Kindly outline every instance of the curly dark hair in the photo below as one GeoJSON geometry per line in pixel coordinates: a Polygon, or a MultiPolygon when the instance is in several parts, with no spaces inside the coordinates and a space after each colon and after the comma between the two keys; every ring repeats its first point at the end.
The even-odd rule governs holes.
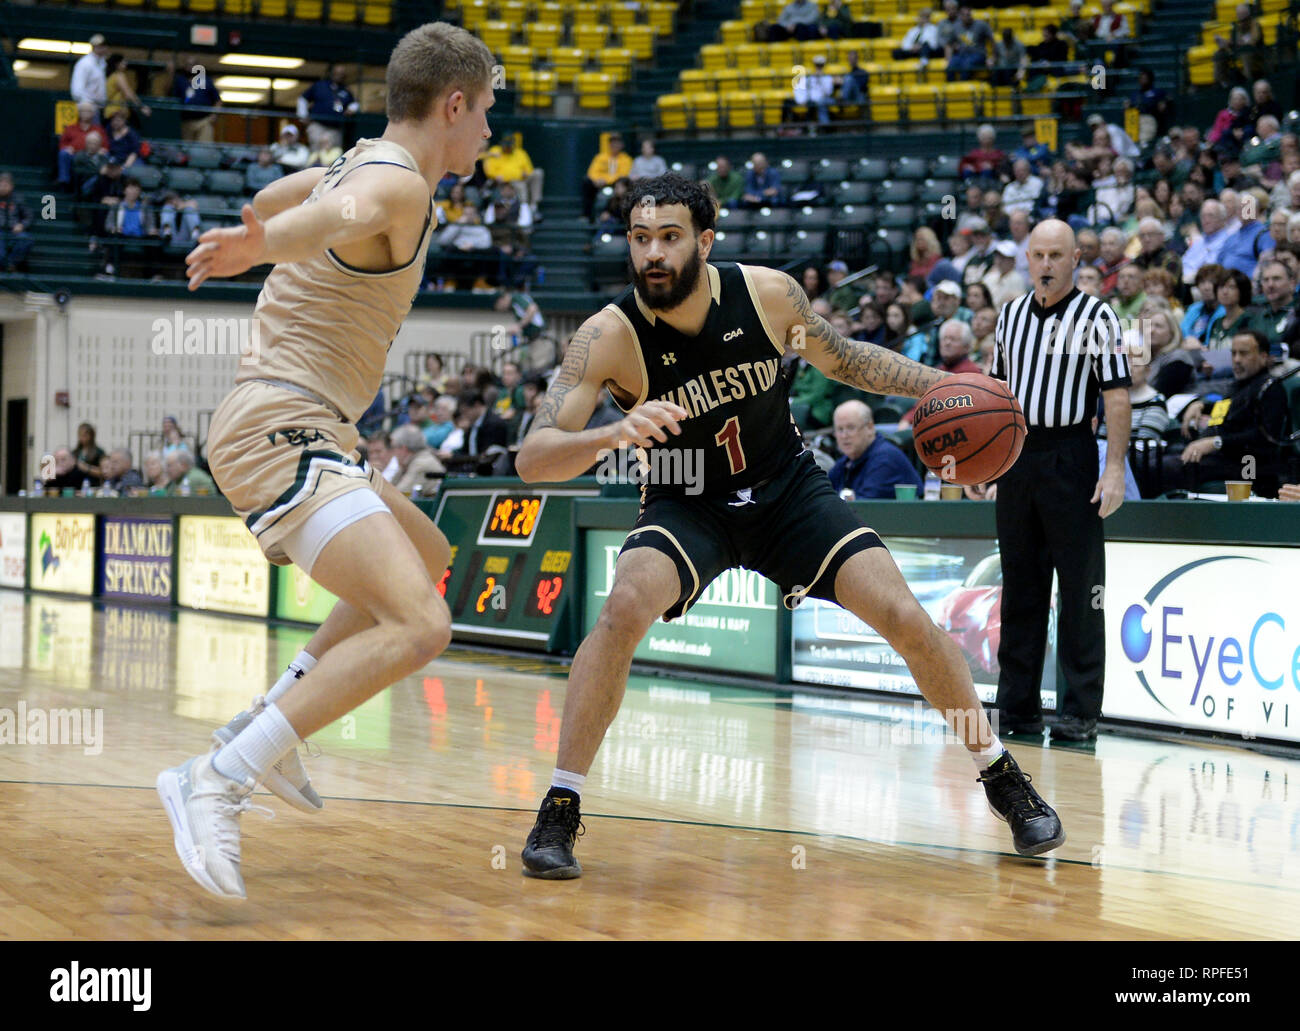
{"type": "Polygon", "coordinates": [[[682,204],[689,210],[696,235],[715,228],[717,205],[712,189],[705,183],[689,179],[679,174],[670,172],[664,175],[640,180],[634,183],[624,202],[621,218],[630,229],[633,213],[648,197],[652,197],[656,205],[671,204],[682,204]]]}

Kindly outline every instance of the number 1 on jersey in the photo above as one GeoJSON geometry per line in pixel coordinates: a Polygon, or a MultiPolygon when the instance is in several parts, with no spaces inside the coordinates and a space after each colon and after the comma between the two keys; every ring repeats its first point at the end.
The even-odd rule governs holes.
{"type": "Polygon", "coordinates": [[[746,467],[746,459],[740,443],[739,420],[737,416],[733,416],[727,420],[722,429],[715,436],[715,442],[720,446],[725,446],[732,476],[742,472],[746,467]]]}

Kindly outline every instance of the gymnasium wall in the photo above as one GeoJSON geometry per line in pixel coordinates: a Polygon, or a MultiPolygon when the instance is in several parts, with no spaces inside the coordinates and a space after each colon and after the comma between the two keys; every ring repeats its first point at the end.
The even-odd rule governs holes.
{"type": "MultiPolygon", "coordinates": [[[[101,447],[129,446],[132,431],[158,432],[163,415],[174,415],[185,432],[194,433],[201,412],[211,412],[230,389],[239,359],[229,354],[155,354],[155,320],[198,319],[204,322],[252,317],[251,304],[164,298],[129,299],[87,296],[73,297],[61,309],[50,295],[29,294],[0,300],[0,322],[4,323],[3,399],[29,398],[29,414],[26,486],[35,477],[41,455],[75,440],[76,425],[84,421],[95,425],[101,447]],[[67,391],[67,406],[56,403],[56,394],[67,391]]],[[[501,320],[495,312],[448,309],[415,309],[407,319],[390,349],[387,372],[401,373],[408,353],[435,350],[445,354],[469,353],[470,335],[488,331],[501,320]]]]}

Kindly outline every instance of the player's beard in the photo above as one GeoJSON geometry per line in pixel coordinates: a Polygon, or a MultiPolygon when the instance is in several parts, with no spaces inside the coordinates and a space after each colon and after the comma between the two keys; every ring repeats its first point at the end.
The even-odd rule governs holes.
{"type": "Polygon", "coordinates": [[[648,281],[644,272],[633,266],[630,259],[628,263],[630,276],[639,294],[651,310],[667,311],[676,308],[688,298],[695,288],[700,275],[702,263],[697,250],[692,252],[690,257],[678,273],[655,265],[654,270],[668,271],[669,275],[668,283],[648,281]]]}

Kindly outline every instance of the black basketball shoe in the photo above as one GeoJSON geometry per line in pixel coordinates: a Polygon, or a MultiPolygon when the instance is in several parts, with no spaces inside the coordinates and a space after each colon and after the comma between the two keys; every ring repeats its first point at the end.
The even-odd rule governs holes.
{"type": "Polygon", "coordinates": [[[524,876],[546,879],[571,879],[581,877],[582,870],[572,851],[577,839],[586,830],[581,822],[578,796],[567,793],[548,794],[543,800],[534,826],[528,837],[521,855],[524,876]]]}
{"type": "Polygon", "coordinates": [[[978,776],[979,781],[983,783],[992,813],[1011,826],[1015,850],[1023,856],[1035,856],[1056,848],[1065,842],[1066,836],[1056,812],[1043,801],[1031,784],[1030,776],[1022,772],[1009,753],[1005,750],[1000,757],[978,776]]]}

